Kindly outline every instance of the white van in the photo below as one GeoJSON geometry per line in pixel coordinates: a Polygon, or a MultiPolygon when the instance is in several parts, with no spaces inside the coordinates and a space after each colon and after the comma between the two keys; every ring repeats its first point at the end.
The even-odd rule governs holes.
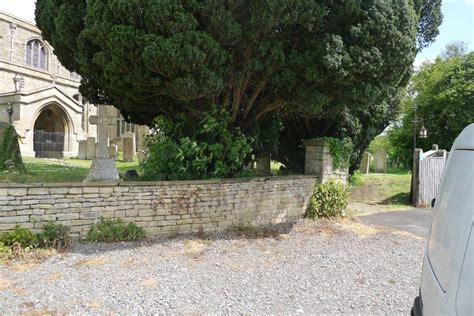
{"type": "Polygon", "coordinates": [[[420,290],[420,294],[415,300],[414,306],[411,311],[412,315],[465,315],[474,316],[474,196],[474,124],[470,124],[457,138],[451,150],[440,188],[433,207],[433,217],[430,234],[424,258],[420,290]]]}

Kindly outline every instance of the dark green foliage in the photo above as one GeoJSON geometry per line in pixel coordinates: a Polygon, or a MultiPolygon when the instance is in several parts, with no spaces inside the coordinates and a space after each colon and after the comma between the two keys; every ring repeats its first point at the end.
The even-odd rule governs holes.
{"type": "Polygon", "coordinates": [[[37,234],[37,238],[39,243],[39,246],[45,248],[53,248],[59,250],[63,250],[67,248],[70,244],[71,240],[69,236],[70,227],[60,224],[56,224],[53,222],[49,222],[44,225],[41,232],[37,234]]]}
{"type": "Polygon", "coordinates": [[[38,239],[36,235],[32,233],[29,229],[24,228],[19,225],[17,225],[14,230],[0,235],[0,242],[6,246],[11,247],[16,244],[24,248],[34,248],[38,246],[38,239]]]}
{"type": "Polygon", "coordinates": [[[147,140],[147,156],[142,165],[145,179],[154,180],[185,180],[219,178],[226,178],[239,176],[243,173],[249,162],[248,158],[251,151],[252,139],[241,134],[238,129],[231,130],[227,129],[227,115],[222,111],[214,110],[195,126],[190,125],[189,118],[183,115],[173,122],[162,117],[158,119],[157,123],[159,130],[147,140]]]}
{"type": "Polygon", "coordinates": [[[322,184],[317,184],[314,189],[306,215],[307,217],[312,219],[319,218],[325,218],[340,217],[344,215],[344,211],[347,205],[349,190],[344,184],[339,183],[332,179],[322,184]]]}
{"type": "Polygon", "coordinates": [[[227,129],[232,132],[238,126],[243,134],[254,138],[253,155],[275,153],[280,121],[284,128],[280,134],[283,143],[277,154],[286,167],[301,166],[296,160],[301,158],[301,140],[321,136],[350,137],[354,143],[353,166],[373,138],[383,130],[396,113],[398,91],[408,83],[416,51],[434,40],[441,20],[441,0],[388,1],[370,0],[365,1],[263,0],[198,1],[194,0],[159,1],[153,0],[128,1],[106,0],[37,0],[36,20],[44,38],[52,44],[59,59],[67,68],[82,74],[81,93],[94,103],[115,104],[127,120],[152,125],[155,117],[162,116],[175,122],[184,114],[190,126],[196,126],[218,105],[230,115],[227,129]]]}
{"type": "Polygon", "coordinates": [[[403,114],[400,121],[396,123],[389,133],[389,137],[392,148],[391,156],[401,165],[410,169],[412,165],[413,141],[413,104],[417,104],[417,116],[419,120],[423,119],[424,122],[418,122],[417,134],[422,123],[428,131],[428,139],[417,139],[417,147],[422,148],[426,151],[431,149],[432,144],[438,144],[440,149],[449,150],[458,134],[468,125],[474,122],[474,89],[473,85],[474,79],[474,52],[464,55],[455,55],[447,59],[438,58],[434,63],[424,65],[412,78],[411,95],[417,94],[415,98],[407,94],[403,104],[403,114]]]}
{"type": "Polygon", "coordinates": [[[127,241],[131,241],[140,240],[145,238],[145,233],[143,229],[139,227],[134,223],[125,224],[122,220],[118,219],[114,220],[102,218],[100,222],[96,224],[94,224],[88,233],[86,240],[90,242],[108,242],[127,241]]]}
{"type": "Polygon", "coordinates": [[[0,126],[0,171],[8,169],[8,164],[7,162],[11,163],[12,168],[17,171],[24,172],[25,170],[20,151],[18,141],[18,136],[12,124],[7,126],[0,126]]]}

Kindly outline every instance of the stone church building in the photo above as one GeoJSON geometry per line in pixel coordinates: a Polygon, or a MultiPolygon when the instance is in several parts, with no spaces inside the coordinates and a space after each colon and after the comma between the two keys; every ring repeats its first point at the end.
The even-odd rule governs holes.
{"type": "MultiPolygon", "coordinates": [[[[89,137],[97,137],[96,126],[89,123],[89,117],[97,114],[97,107],[88,103],[79,93],[80,78],[78,74],[69,71],[61,65],[54,53],[52,47],[42,39],[40,30],[32,23],[0,11],[0,122],[9,122],[10,117],[20,137],[20,148],[23,156],[57,158],[78,156],[78,142],[89,137]],[[10,115],[7,111],[10,107],[14,112],[10,115]]],[[[110,124],[108,128],[109,140],[121,146],[120,137],[125,134],[134,133],[138,149],[140,149],[143,137],[147,131],[146,127],[126,123],[116,108],[108,106],[108,115],[114,117],[114,124],[110,124]]]]}

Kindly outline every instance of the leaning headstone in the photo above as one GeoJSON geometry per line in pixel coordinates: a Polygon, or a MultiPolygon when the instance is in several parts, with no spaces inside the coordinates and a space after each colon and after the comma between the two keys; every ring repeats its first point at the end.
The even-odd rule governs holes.
{"type": "Polygon", "coordinates": [[[87,159],[87,140],[82,140],[78,142],[79,144],[78,155],[78,159],[83,160],[87,159]]]}
{"type": "Polygon", "coordinates": [[[375,171],[378,173],[386,173],[387,171],[387,155],[386,151],[381,150],[377,150],[375,153],[374,157],[375,163],[375,171]]]}
{"type": "Polygon", "coordinates": [[[86,158],[90,160],[92,160],[96,158],[96,150],[95,141],[95,137],[88,137],[87,140],[87,151],[86,149],[87,156],[86,158]]]}
{"type": "Polygon", "coordinates": [[[270,176],[271,174],[271,162],[270,155],[268,155],[266,156],[257,158],[256,165],[256,175],[259,176],[270,176]]]}
{"type": "Polygon", "coordinates": [[[372,156],[370,153],[366,152],[365,152],[362,159],[359,170],[363,174],[369,174],[370,161],[371,161],[372,156]]]}
{"type": "Polygon", "coordinates": [[[142,164],[145,158],[145,152],[144,154],[143,150],[141,151],[137,151],[136,155],[139,163],[141,164],[141,162],[142,164]]]}
{"type": "Polygon", "coordinates": [[[108,125],[115,124],[115,118],[107,115],[107,105],[98,105],[98,116],[90,116],[90,123],[97,125],[98,144],[97,151],[97,156],[92,163],[86,181],[90,182],[97,181],[119,181],[119,174],[114,162],[114,160],[109,158],[108,147],[108,125]]]}
{"type": "Polygon", "coordinates": [[[118,146],[116,145],[110,145],[109,147],[108,145],[108,150],[109,158],[114,160],[115,161],[117,160],[118,154],[118,146]]]}
{"type": "Polygon", "coordinates": [[[135,139],[130,137],[126,137],[124,138],[123,139],[123,161],[126,162],[132,162],[134,158],[135,154],[135,139]]]}

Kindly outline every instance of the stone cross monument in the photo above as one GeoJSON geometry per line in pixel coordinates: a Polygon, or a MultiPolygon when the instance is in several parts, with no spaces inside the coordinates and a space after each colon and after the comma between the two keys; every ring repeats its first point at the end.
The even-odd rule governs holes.
{"type": "Polygon", "coordinates": [[[97,110],[98,114],[97,116],[91,116],[89,120],[91,124],[97,125],[97,133],[98,143],[96,157],[93,161],[88,175],[86,180],[87,182],[102,181],[119,181],[119,175],[115,165],[114,160],[109,158],[108,149],[108,125],[114,124],[115,117],[107,116],[107,105],[99,105],[97,110]]]}

